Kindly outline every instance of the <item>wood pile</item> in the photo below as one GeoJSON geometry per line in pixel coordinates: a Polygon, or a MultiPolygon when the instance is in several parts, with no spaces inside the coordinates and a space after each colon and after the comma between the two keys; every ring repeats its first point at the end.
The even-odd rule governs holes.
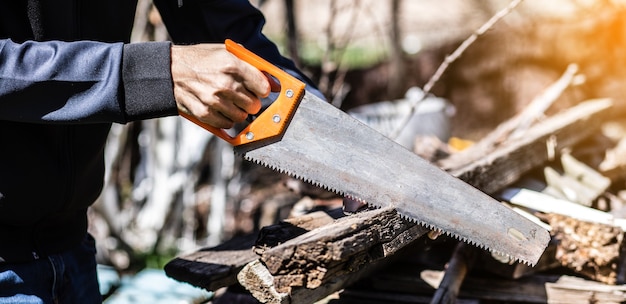
{"type": "MultiPolygon", "coordinates": [[[[624,233],[626,222],[620,214],[626,207],[620,197],[626,175],[622,140],[609,147],[603,144],[612,106],[612,100],[601,99],[584,102],[538,122],[526,123],[541,115],[541,107],[532,107],[507,121],[482,140],[459,152],[452,151],[449,145],[440,144],[432,155],[422,155],[459,178],[510,205],[521,213],[540,222],[551,232],[552,241],[535,267],[519,264],[431,231],[402,219],[392,208],[362,211],[346,217],[340,209],[330,209],[288,218],[244,239],[236,238],[219,246],[180,256],[165,266],[166,273],[173,278],[210,290],[222,290],[213,303],[243,302],[248,303],[427,303],[620,303],[626,301],[626,275],[624,233]],[[443,159],[433,159],[434,155],[445,155],[443,159]]],[[[533,104],[549,103],[553,99],[539,96],[533,104]]]]}

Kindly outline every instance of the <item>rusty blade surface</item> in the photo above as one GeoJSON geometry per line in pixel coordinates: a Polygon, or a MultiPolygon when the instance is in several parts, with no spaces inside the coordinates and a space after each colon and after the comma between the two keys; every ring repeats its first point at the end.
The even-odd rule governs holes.
{"type": "Polygon", "coordinates": [[[243,155],[246,159],[298,178],[310,183],[378,207],[393,206],[400,215],[431,229],[439,231],[476,246],[534,266],[545,249],[550,238],[547,231],[489,196],[428,162],[407,149],[329,104],[306,92],[281,139],[263,145],[235,147],[235,152],[243,155]]]}

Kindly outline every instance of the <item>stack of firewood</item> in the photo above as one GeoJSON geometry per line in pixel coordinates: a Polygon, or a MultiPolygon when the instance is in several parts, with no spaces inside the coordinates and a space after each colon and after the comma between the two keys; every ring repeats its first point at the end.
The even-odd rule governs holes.
{"type": "MultiPolygon", "coordinates": [[[[371,210],[345,216],[340,210],[320,211],[292,217],[276,225],[271,225],[244,241],[237,239],[175,259],[166,266],[166,272],[175,279],[211,290],[221,290],[225,287],[242,292],[250,299],[264,303],[311,303],[322,300],[334,303],[439,303],[492,301],[489,303],[573,303],[577,301],[611,303],[626,302],[623,246],[625,223],[620,214],[624,207],[620,191],[626,177],[623,154],[624,140],[614,135],[611,146],[602,145],[598,139],[611,137],[611,130],[619,129],[619,123],[606,122],[611,115],[612,101],[603,99],[588,101],[537,122],[541,113],[531,112],[547,108],[534,106],[507,121],[482,140],[459,152],[448,145],[437,146],[438,153],[423,156],[461,179],[510,205],[521,213],[541,223],[551,232],[552,240],[538,264],[532,267],[492,255],[485,251],[433,233],[425,228],[404,220],[391,208],[371,210]],[[445,156],[434,160],[433,155],[445,156]]],[[[228,301],[228,292],[214,302],[228,301]]],[[[546,103],[546,98],[538,97],[534,104],[546,103]]]]}

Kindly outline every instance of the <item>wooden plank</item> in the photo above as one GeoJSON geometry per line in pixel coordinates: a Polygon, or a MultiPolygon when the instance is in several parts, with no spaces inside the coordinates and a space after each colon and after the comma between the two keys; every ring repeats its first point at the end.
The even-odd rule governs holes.
{"type": "MultiPolygon", "coordinates": [[[[626,285],[609,285],[581,278],[561,275],[541,274],[515,279],[504,278],[495,276],[485,276],[478,273],[473,273],[466,277],[459,291],[459,300],[466,299],[471,299],[480,303],[571,303],[624,303],[626,299],[626,285]]],[[[354,303],[350,300],[361,299],[384,299],[394,303],[409,303],[430,303],[431,296],[443,281],[445,271],[422,269],[409,264],[403,264],[390,267],[345,290],[341,295],[341,299],[338,303],[343,304],[344,295],[347,303],[354,303]]]]}
{"type": "Polygon", "coordinates": [[[498,193],[498,197],[513,204],[538,211],[544,213],[554,213],[563,215],[583,221],[591,222],[619,227],[626,230],[626,219],[618,218],[609,213],[593,208],[587,207],[565,200],[556,198],[552,196],[538,192],[526,189],[512,188],[508,188],[498,193]]]}
{"type": "Polygon", "coordinates": [[[165,273],[170,277],[179,281],[188,283],[212,291],[214,291],[222,287],[229,286],[237,283],[236,276],[243,266],[252,261],[257,259],[257,255],[251,250],[256,239],[256,235],[251,234],[246,236],[232,239],[216,247],[202,249],[196,252],[178,257],[167,263],[164,268],[165,273]]]}
{"type": "Polygon", "coordinates": [[[613,303],[622,303],[626,302],[626,286],[623,285],[615,286],[608,285],[575,277],[568,276],[564,276],[555,282],[550,282],[546,283],[547,303],[559,304],[598,303],[604,303],[608,304],[613,303]]]}
{"type": "Polygon", "coordinates": [[[608,114],[613,102],[608,99],[597,100],[584,102],[559,114],[555,115],[528,129],[524,136],[515,140],[505,141],[492,151],[477,151],[478,155],[468,154],[465,159],[470,162],[464,163],[457,160],[453,163],[448,163],[445,159],[438,163],[452,174],[487,193],[493,193],[517,181],[522,175],[543,164],[563,148],[572,146],[594,133],[600,128],[604,116],[608,114]]]}
{"type": "MultiPolygon", "coordinates": [[[[381,292],[369,290],[354,290],[350,289],[341,292],[340,299],[334,304],[378,304],[383,303],[406,304],[429,304],[432,298],[428,295],[419,295],[403,293],[381,292]]],[[[457,299],[454,304],[479,304],[482,302],[476,299],[457,299]]]]}
{"type": "Polygon", "coordinates": [[[521,112],[502,123],[478,142],[470,147],[452,155],[446,159],[441,163],[441,167],[445,169],[459,168],[471,163],[486,154],[490,153],[508,139],[517,138],[525,134],[538,117],[544,116],[544,111],[552,105],[561,94],[571,83],[578,70],[577,65],[570,65],[558,81],[554,83],[541,94],[535,97],[521,112]]]}

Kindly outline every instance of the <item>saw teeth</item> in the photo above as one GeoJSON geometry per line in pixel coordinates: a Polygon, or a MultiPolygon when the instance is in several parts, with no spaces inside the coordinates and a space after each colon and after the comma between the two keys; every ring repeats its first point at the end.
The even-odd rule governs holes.
{"type": "MultiPolygon", "coordinates": [[[[521,263],[531,267],[536,265],[527,260],[516,258],[508,254],[500,252],[496,250],[493,250],[485,245],[455,234],[447,231],[445,231],[425,222],[419,222],[420,225],[426,228],[436,232],[439,234],[444,234],[457,240],[486,251],[507,257],[511,261],[521,263]]],[[[412,220],[406,216],[400,215],[402,218],[412,220]]]]}
{"type": "Polygon", "coordinates": [[[529,261],[523,259],[519,259],[512,256],[508,254],[493,250],[489,250],[492,255],[493,258],[503,263],[513,263],[515,262],[527,265],[527,266],[534,267],[534,264],[529,261]]]}
{"type": "MultiPolygon", "coordinates": [[[[296,174],[274,166],[268,164],[260,160],[255,159],[249,157],[244,154],[243,155],[239,153],[235,152],[237,154],[241,155],[246,160],[265,167],[282,174],[285,174],[293,178],[295,178],[319,188],[332,192],[339,195],[344,196],[344,192],[332,188],[315,181],[302,177],[296,174]]],[[[358,198],[354,198],[362,202],[366,202],[363,200],[358,198]]]]}
{"type": "MultiPolygon", "coordinates": [[[[529,261],[513,257],[507,254],[493,250],[480,243],[441,229],[423,221],[419,221],[402,214],[398,213],[402,219],[422,226],[430,230],[434,231],[440,235],[444,234],[447,236],[483,250],[486,250],[493,254],[493,253],[507,257],[509,261],[513,261],[525,264],[531,267],[535,265],[529,261]]],[[[241,155],[244,159],[278,172],[303,181],[310,184],[334,193],[343,196],[368,204],[370,206],[374,206],[381,209],[383,206],[367,202],[360,198],[351,195],[347,195],[342,191],[337,190],[317,182],[307,179],[285,170],[270,165],[260,160],[248,157],[246,155],[235,152],[236,154],[241,155]]]]}

